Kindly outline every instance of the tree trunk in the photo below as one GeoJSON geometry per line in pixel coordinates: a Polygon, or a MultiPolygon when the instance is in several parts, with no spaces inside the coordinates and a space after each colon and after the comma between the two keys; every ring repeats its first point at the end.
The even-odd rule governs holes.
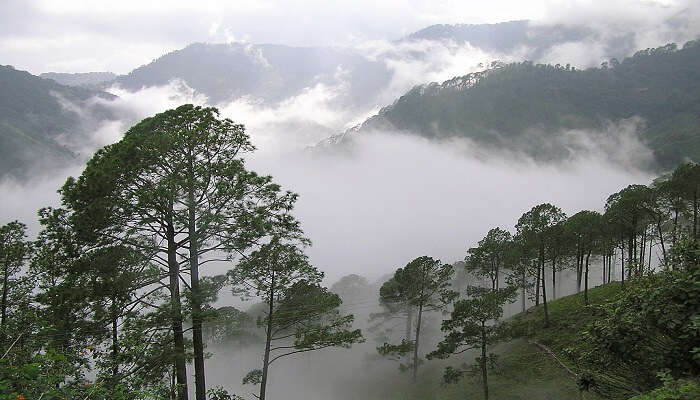
{"type": "Polygon", "coordinates": [[[495,285],[496,290],[500,289],[499,288],[500,280],[500,269],[499,264],[500,266],[500,261],[498,257],[496,259],[496,265],[495,274],[496,278],[495,285]]]}
{"type": "Polygon", "coordinates": [[[413,382],[415,383],[417,379],[418,359],[418,353],[420,333],[422,318],[423,304],[421,303],[418,310],[418,315],[416,325],[416,330],[414,346],[413,369],[413,382]]]}
{"type": "Polygon", "coordinates": [[[537,269],[536,284],[535,303],[535,307],[538,307],[540,303],[540,287],[541,283],[540,280],[541,270],[541,266],[539,261],[538,259],[537,269]]]}
{"type": "Polygon", "coordinates": [[[526,311],[526,296],[525,291],[526,279],[526,275],[524,269],[521,278],[521,300],[522,302],[521,309],[523,313],[526,311]]]}
{"type": "Polygon", "coordinates": [[[175,364],[176,363],[173,363],[172,368],[171,380],[170,385],[170,399],[173,400],[177,400],[176,378],[176,374],[177,368],[175,364]]]}
{"type": "Polygon", "coordinates": [[[486,332],[485,323],[486,322],[482,321],[481,334],[482,338],[481,343],[481,358],[480,362],[482,375],[482,381],[484,397],[484,400],[488,400],[488,385],[487,362],[486,355],[487,347],[486,332]]]}
{"type": "Polygon", "coordinates": [[[657,220],[657,228],[659,237],[659,241],[662,249],[662,255],[665,268],[666,269],[668,269],[667,256],[664,242],[663,233],[661,227],[661,222],[657,220]]]}
{"type": "Polygon", "coordinates": [[[621,248],[621,286],[624,287],[624,275],[625,271],[624,254],[625,254],[624,249],[624,244],[621,248]]]}
{"type": "MultiPolygon", "coordinates": [[[[205,366],[204,361],[204,347],[202,329],[202,296],[200,287],[199,270],[199,250],[197,233],[196,228],[196,215],[193,182],[192,177],[189,183],[188,200],[188,223],[189,257],[191,284],[192,326],[195,376],[195,392],[196,400],[206,400],[205,366]]],[[[194,172],[189,170],[191,176],[194,172]]]]}
{"type": "Polygon", "coordinates": [[[0,332],[0,349],[5,350],[5,346],[7,341],[6,336],[7,310],[7,303],[9,288],[9,276],[8,278],[9,270],[9,255],[6,255],[5,262],[3,268],[3,279],[2,298],[0,306],[1,307],[0,332]]]}
{"type": "Polygon", "coordinates": [[[546,280],[544,279],[545,273],[545,265],[543,261],[542,264],[542,273],[543,277],[542,282],[542,294],[544,310],[545,322],[545,327],[549,327],[549,320],[548,309],[546,293],[546,280]]]}
{"type": "Polygon", "coordinates": [[[583,254],[582,250],[579,249],[576,256],[577,260],[577,264],[576,269],[577,275],[576,279],[577,285],[577,293],[580,293],[583,269],[583,254]]]}
{"type": "Polygon", "coordinates": [[[589,250],[586,256],[585,264],[585,268],[584,289],[584,300],[586,305],[590,304],[589,303],[588,298],[588,285],[589,265],[589,261],[591,253],[591,250],[589,250]]]}
{"type": "Polygon", "coordinates": [[[405,336],[406,340],[411,340],[412,328],[413,311],[413,307],[409,305],[406,312],[406,332],[405,336]]]}
{"type": "Polygon", "coordinates": [[[631,279],[632,271],[634,270],[636,262],[636,246],[635,241],[631,238],[629,239],[628,248],[628,280],[631,279]]]}
{"type": "Polygon", "coordinates": [[[271,342],[272,338],[273,312],[274,310],[274,274],[273,276],[270,287],[268,307],[268,318],[266,330],[266,338],[264,355],[262,373],[260,388],[259,400],[265,400],[266,392],[266,387],[268,375],[271,342]]]}
{"type": "Polygon", "coordinates": [[[653,236],[651,234],[649,237],[649,250],[647,264],[648,264],[648,268],[649,272],[651,269],[652,253],[653,239],[652,241],[653,236]]]}
{"type": "Polygon", "coordinates": [[[112,384],[115,385],[118,383],[119,379],[118,377],[119,373],[119,358],[118,327],[118,314],[115,302],[113,299],[112,304],[112,311],[111,315],[112,323],[112,332],[111,330],[112,338],[112,360],[113,364],[112,369],[112,384]]]}
{"type": "Polygon", "coordinates": [[[178,400],[187,400],[188,396],[185,351],[185,346],[183,330],[183,321],[180,298],[179,279],[179,265],[177,261],[177,249],[175,241],[174,227],[170,223],[167,227],[168,255],[169,277],[169,286],[171,297],[171,318],[174,342],[174,352],[177,386],[177,396],[178,400]]]}
{"type": "Polygon", "coordinates": [[[700,185],[696,184],[693,196],[693,240],[697,242],[697,224],[698,204],[698,192],[700,189],[700,185]]]}
{"type": "Polygon", "coordinates": [[[603,252],[602,261],[602,276],[601,285],[606,283],[606,259],[607,255],[604,253],[603,252]]]}
{"type": "Polygon", "coordinates": [[[552,257],[552,286],[553,284],[552,293],[552,300],[556,299],[556,258],[552,257]]]}
{"type": "Polygon", "coordinates": [[[636,276],[640,276],[642,273],[646,259],[645,261],[645,254],[647,238],[647,230],[645,227],[642,233],[641,240],[639,248],[639,262],[637,266],[636,276]]]}

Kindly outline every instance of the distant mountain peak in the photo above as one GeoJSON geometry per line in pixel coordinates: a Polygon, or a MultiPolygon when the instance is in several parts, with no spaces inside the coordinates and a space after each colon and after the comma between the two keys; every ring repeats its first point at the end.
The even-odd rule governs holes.
{"type": "Polygon", "coordinates": [[[39,75],[41,78],[50,79],[60,84],[68,86],[97,88],[99,86],[112,81],[118,76],[111,72],[95,72],[73,73],[65,73],[49,72],[47,73],[43,73],[39,75]]]}

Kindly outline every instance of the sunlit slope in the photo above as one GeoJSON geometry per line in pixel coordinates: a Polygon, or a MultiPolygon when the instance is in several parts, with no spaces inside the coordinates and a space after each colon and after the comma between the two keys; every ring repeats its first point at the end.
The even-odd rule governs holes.
{"type": "Polygon", "coordinates": [[[562,159],[574,153],[583,140],[601,141],[601,137],[591,136],[590,131],[601,131],[615,136],[615,129],[610,132],[610,122],[628,120],[634,124],[642,142],[652,149],[659,166],[670,168],[687,159],[700,160],[700,41],[686,43],[680,50],[674,45],[642,51],[620,62],[612,61],[599,68],[580,70],[562,65],[538,65],[528,62],[499,66],[484,73],[478,73],[452,79],[441,84],[435,83],[417,86],[356,129],[360,133],[378,130],[397,130],[436,139],[464,137],[490,149],[522,152],[541,160],[562,159]]]}

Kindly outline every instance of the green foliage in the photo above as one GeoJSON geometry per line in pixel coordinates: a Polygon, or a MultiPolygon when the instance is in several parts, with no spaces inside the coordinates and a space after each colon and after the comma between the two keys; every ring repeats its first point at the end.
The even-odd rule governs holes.
{"type": "Polygon", "coordinates": [[[78,376],[70,360],[54,349],[50,349],[44,353],[35,355],[30,359],[18,364],[11,365],[4,359],[0,361],[0,400],[27,400],[43,398],[50,399],[80,399],[87,398],[97,400],[122,400],[145,399],[164,400],[165,396],[158,396],[151,392],[136,392],[130,391],[120,385],[114,386],[108,386],[100,382],[93,382],[83,379],[66,379],[78,376]]]}
{"type": "Polygon", "coordinates": [[[470,350],[477,349],[481,351],[481,356],[476,358],[476,364],[470,366],[465,364],[459,369],[451,366],[446,368],[443,378],[446,383],[456,383],[462,376],[481,374],[484,398],[488,400],[488,367],[495,365],[496,356],[489,352],[491,346],[507,338],[507,331],[499,320],[503,314],[504,305],[513,301],[518,287],[511,286],[502,289],[475,287],[468,287],[467,292],[467,298],[458,300],[455,304],[449,319],[442,321],[441,330],[446,333],[444,339],[438,343],[436,350],[427,355],[429,359],[433,358],[444,359],[470,350]]]}
{"type": "Polygon", "coordinates": [[[350,330],[354,317],[350,315],[341,315],[339,308],[342,302],[339,296],[318,285],[303,280],[295,283],[290,287],[286,289],[276,311],[281,318],[275,325],[285,331],[294,331],[294,340],[293,344],[295,351],[301,351],[316,350],[328,347],[336,347],[349,348],[352,344],[364,341],[360,329],[350,330]]]}
{"type": "Polygon", "coordinates": [[[650,390],[659,384],[658,372],[667,371],[675,378],[696,374],[700,360],[697,356],[700,345],[700,324],[697,313],[700,299],[697,274],[684,271],[662,271],[635,279],[625,284],[624,291],[618,281],[591,290],[589,294],[591,305],[585,306],[581,300],[583,293],[566,297],[550,303],[551,323],[550,328],[542,329],[543,319],[542,310],[536,310],[534,314],[516,316],[511,325],[514,336],[528,336],[549,347],[563,360],[580,370],[578,382],[583,389],[589,389],[611,398],[629,397],[635,394],[650,390]]]}
{"type": "Polygon", "coordinates": [[[228,393],[225,389],[220,386],[210,389],[207,391],[207,395],[210,400],[243,400],[243,398],[234,394],[228,393]]]}
{"type": "Polygon", "coordinates": [[[278,359],[300,353],[319,350],[330,347],[346,348],[364,340],[359,329],[351,330],[354,317],[350,315],[341,315],[339,308],[342,303],[341,298],[320,285],[323,274],[309,263],[298,242],[307,243],[306,239],[298,239],[294,237],[273,237],[271,241],[266,243],[239,262],[237,266],[228,273],[233,293],[245,298],[258,297],[263,300],[264,308],[263,315],[258,318],[258,325],[265,330],[265,345],[262,368],[250,372],[244,379],[244,383],[260,384],[260,398],[264,399],[268,376],[268,367],[278,359]]]}
{"type": "Polygon", "coordinates": [[[503,268],[509,263],[509,252],[512,248],[512,237],[510,233],[500,228],[492,228],[483,239],[479,241],[478,247],[470,248],[465,256],[466,270],[479,276],[487,276],[491,281],[493,290],[498,288],[503,268]]]}
{"type": "Polygon", "coordinates": [[[243,385],[248,384],[260,385],[262,378],[262,371],[259,369],[255,369],[246,374],[242,381],[243,385]]]}
{"type": "Polygon", "coordinates": [[[203,326],[204,336],[207,343],[222,344],[232,344],[243,345],[260,340],[254,333],[254,322],[249,314],[230,306],[224,306],[211,310],[208,314],[203,326]]]}
{"type": "Polygon", "coordinates": [[[115,96],[102,92],[83,88],[66,87],[50,80],[40,78],[23,71],[15,70],[12,66],[0,66],[0,178],[8,176],[23,177],[29,176],[31,167],[48,167],[65,164],[77,156],[65,146],[60,136],[67,133],[72,133],[71,139],[78,142],[84,139],[94,126],[70,107],[64,107],[66,103],[91,115],[95,120],[114,117],[107,108],[89,100],[95,97],[110,99],[115,96]]]}
{"type": "MultiPolygon", "coordinates": [[[[427,256],[421,256],[411,261],[403,268],[397,269],[393,277],[382,285],[380,289],[380,303],[388,309],[388,316],[404,309],[409,312],[408,318],[411,318],[414,310],[417,316],[414,340],[404,337],[399,345],[386,343],[377,348],[379,354],[397,360],[413,352],[412,368],[415,381],[418,366],[421,362],[418,353],[423,312],[442,310],[459,295],[451,289],[454,270],[452,266],[427,256]]],[[[401,363],[400,370],[404,371],[409,368],[401,363]]],[[[407,329],[410,329],[410,321],[407,329]]]]}
{"type": "Polygon", "coordinates": [[[609,67],[578,70],[559,65],[545,65],[526,62],[498,66],[494,69],[454,78],[441,84],[433,83],[415,87],[363,124],[362,131],[394,129],[433,138],[465,136],[485,147],[522,152],[540,160],[563,159],[587,149],[559,133],[564,129],[606,130],[607,121],[618,121],[640,116],[647,121],[640,133],[641,138],[654,152],[657,163],[663,168],[671,168],[688,159],[698,161],[700,157],[700,141],[698,113],[700,109],[700,41],[686,43],[681,50],[675,44],[644,50],[609,67]]]}
{"type": "Polygon", "coordinates": [[[399,360],[406,355],[411,353],[414,348],[414,342],[406,339],[402,339],[400,344],[393,345],[389,343],[385,343],[377,348],[378,353],[383,356],[395,361],[399,360]]]}
{"type": "Polygon", "coordinates": [[[677,271],[669,271],[653,274],[633,281],[630,286],[613,301],[607,304],[601,305],[601,316],[588,326],[583,336],[587,345],[580,359],[601,371],[630,371],[629,379],[642,391],[652,389],[658,382],[656,373],[667,369],[673,377],[677,377],[700,370],[700,365],[693,355],[700,346],[700,317],[697,312],[700,308],[700,274],[677,271]]]}
{"type": "Polygon", "coordinates": [[[659,377],[663,383],[663,386],[653,390],[649,393],[635,396],[628,399],[629,400],[694,400],[700,398],[700,384],[697,380],[689,379],[673,379],[670,375],[660,372],[659,377]]]}
{"type": "Polygon", "coordinates": [[[148,284],[168,290],[169,298],[160,298],[161,305],[153,304],[153,308],[170,313],[170,320],[164,318],[157,321],[173,331],[172,358],[176,364],[179,398],[184,398],[187,384],[185,361],[187,357],[183,326],[184,319],[189,316],[192,326],[192,342],[197,399],[205,397],[203,326],[207,319],[215,317],[216,312],[210,305],[227,280],[225,276],[199,278],[200,267],[223,253],[231,258],[247,255],[272,235],[303,242],[298,221],[290,214],[297,195],[282,190],[269,176],[260,176],[244,167],[244,155],[254,150],[243,126],[227,118],[219,118],[218,109],[187,104],[145,119],[128,130],[121,141],[101,149],[94,155],[78,179],[69,178],[61,190],[63,202],[75,213],[70,217],[79,237],[94,246],[104,246],[105,242],[140,250],[156,269],[151,281],[140,288],[149,291],[148,284]],[[190,283],[184,291],[180,289],[180,277],[185,270],[189,273],[190,283]]]}
{"type": "Polygon", "coordinates": [[[444,359],[458,353],[472,349],[480,349],[507,339],[507,331],[504,324],[497,322],[503,314],[503,305],[513,301],[517,288],[512,286],[496,290],[479,287],[469,287],[467,291],[467,298],[456,301],[449,318],[442,322],[441,330],[446,333],[445,338],[438,345],[436,350],[428,355],[428,358],[444,359]]]}

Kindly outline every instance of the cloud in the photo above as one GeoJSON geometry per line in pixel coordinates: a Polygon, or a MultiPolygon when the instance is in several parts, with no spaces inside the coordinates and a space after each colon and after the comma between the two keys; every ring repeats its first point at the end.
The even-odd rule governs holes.
{"type": "Polygon", "coordinates": [[[146,2],[133,0],[109,3],[80,0],[63,1],[29,0],[5,0],[0,18],[0,57],[3,61],[37,74],[51,70],[62,72],[76,72],[76,67],[86,71],[108,69],[117,73],[124,73],[165,53],[194,42],[243,40],[258,43],[275,43],[301,46],[308,45],[345,45],[377,39],[392,40],[434,23],[480,22],[535,17],[533,5],[511,0],[506,5],[475,1],[447,1],[428,3],[415,0],[392,0],[379,2],[364,0],[330,2],[319,0],[302,2],[287,0],[283,1],[249,0],[235,2],[205,1],[192,2],[187,0],[146,2]]]}
{"type": "Polygon", "coordinates": [[[415,85],[430,82],[441,82],[451,78],[482,70],[493,61],[516,61],[521,59],[522,53],[503,54],[486,52],[469,44],[459,44],[449,40],[445,41],[416,40],[412,41],[391,42],[385,41],[370,41],[358,45],[357,48],[370,59],[383,62],[391,73],[391,78],[383,92],[378,95],[378,100],[384,104],[390,103],[415,85]]]}
{"type": "MultiPolygon", "coordinates": [[[[544,202],[555,203],[571,214],[583,209],[602,209],[607,196],[632,183],[648,183],[651,177],[648,173],[632,168],[622,168],[608,157],[593,151],[563,162],[543,165],[524,158],[515,161],[510,157],[495,155],[489,158],[475,157],[471,144],[437,143],[419,137],[376,133],[356,137],[355,147],[349,155],[327,154],[315,157],[300,155],[281,158],[269,157],[262,152],[249,163],[254,169],[271,174],[284,186],[301,194],[296,213],[315,245],[309,250],[312,261],[328,274],[330,283],[345,273],[358,273],[374,279],[424,253],[451,262],[462,259],[468,246],[474,245],[491,227],[499,226],[511,230],[520,215],[535,205],[544,202]]],[[[621,154],[632,149],[619,147],[616,151],[621,154]]]]}
{"type": "Polygon", "coordinates": [[[612,57],[625,57],[641,49],[657,47],[673,42],[680,44],[698,38],[700,34],[700,2],[689,0],[616,0],[606,1],[604,5],[588,0],[575,0],[571,1],[549,0],[544,15],[533,23],[537,25],[562,25],[572,27],[584,27],[593,33],[580,42],[569,42],[556,45],[542,57],[542,61],[556,63],[570,63],[578,67],[596,66],[605,59],[612,57]]]}
{"type": "Polygon", "coordinates": [[[316,142],[329,135],[346,129],[349,122],[356,119],[355,110],[344,107],[342,103],[338,101],[347,91],[349,83],[342,78],[342,70],[337,70],[335,84],[318,83],[311,87],[304,88],[300,93],[277,103],[267,104],[248,97],[242,97],[226,104],[220,104],[219,109],[223,115],[245,125],[257,145],[274,146],[276,142],[283,141],[285,146],[292,145],[292,149],[299,149],[316,142]]]}

